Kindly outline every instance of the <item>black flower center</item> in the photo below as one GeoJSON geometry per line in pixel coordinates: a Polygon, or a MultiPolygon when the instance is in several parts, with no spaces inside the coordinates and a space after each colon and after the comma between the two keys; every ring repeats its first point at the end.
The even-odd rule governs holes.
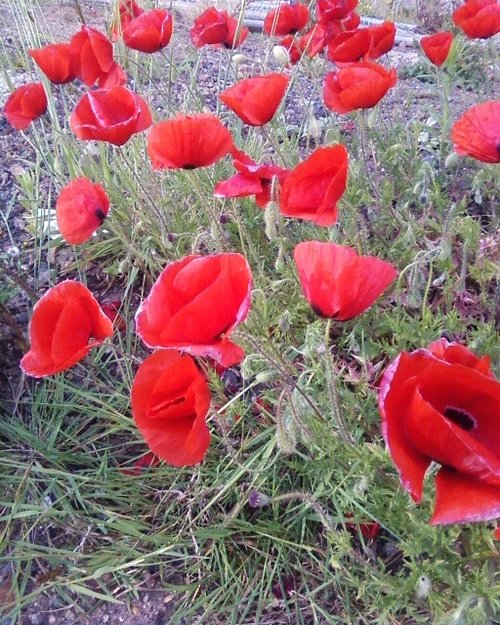
{"type": "Polygon", "coordinates": [[[182,169],[183,168],[185,170],[194,170],[197,166],[192,164],[188,164],[190,163],[183,165],[182,169]]]}
{"type": "Polygon", "coordinates": [[[101,223],[102,224],[106,218],[106,216],[104,212],[99,208],[98,207],[95,211],[95,215],[99,220],[101,223]]]}
{"type": "Polygon", "coordinates": [[[472,430],[477,424],[475,419],[468,413],[464,410],[449,406],[444,411],[444,416],[451,421],[460,427],[465,430],[472,430]]]}

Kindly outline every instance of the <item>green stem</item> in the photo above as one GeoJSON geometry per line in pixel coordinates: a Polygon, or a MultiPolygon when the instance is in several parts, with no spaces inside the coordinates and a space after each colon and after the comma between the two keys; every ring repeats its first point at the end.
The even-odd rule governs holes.
{"type": "Polygon", "coordinates": [[[325,382],[330,403],[334,419],[340,438],[344,443],[352,445],[355,441],[350,433],[346,422],[343,416],[339,398],[336,379],[337,373],[333,357],[330,346],[330,335],[332,319],[328,319],[325,328],[325,335],[324,339],[325,349],[324,360],[325,382]]]}

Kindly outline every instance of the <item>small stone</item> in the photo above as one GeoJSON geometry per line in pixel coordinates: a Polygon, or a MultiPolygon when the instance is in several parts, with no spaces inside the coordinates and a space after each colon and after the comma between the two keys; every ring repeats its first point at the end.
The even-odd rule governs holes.
{"type": "Polygon", "coordinates": [[[107,623],[110,619],[110,618],[109,614],[104,614],[102,618],[102,622],[105,623],[107,623]]]}

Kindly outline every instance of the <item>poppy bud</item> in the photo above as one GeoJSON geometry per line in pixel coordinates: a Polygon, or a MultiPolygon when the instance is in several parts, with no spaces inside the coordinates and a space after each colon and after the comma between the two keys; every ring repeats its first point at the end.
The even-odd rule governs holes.
{"type": "Polygon", "coordinates": [[[274,46],[272,52],[275,59],[283,65],[288,65],[290,62],[290,57],[288,53],[284,46],[276,45],[278,46],[274,46]]]}

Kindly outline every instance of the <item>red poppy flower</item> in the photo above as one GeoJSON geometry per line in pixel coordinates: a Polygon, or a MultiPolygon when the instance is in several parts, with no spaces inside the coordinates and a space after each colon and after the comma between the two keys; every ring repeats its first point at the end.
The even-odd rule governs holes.
{"type": "Polygon", "coordinates": [[[496,528],[495,529],[493,533],[494,540],[499,541],[500,541],[500,526],[496,528]]]}
{"type": "Polygon", "coordinates": [[[145,343],[151,348],[174,348],[199,356],[207,356],[223,366],[228,367],[241,361],[244,355],[242,349],[228,339],[233,329],[246,318],[250,306],[251,288],[251,273],[247,262],[242,255],[233,252],[203,257],[195,255],[186,257],[167,266],[156,281],[149,295],[143,302],[136,315],[137,332],[145,343]]]}
{"type": "Polygon", "coordinates": [[[112,68],[108,73],[104,74],[98,79],[96,84],[99,89],[105,89],[109,90],[116,86],[122,86],[126,85],[128,79],[122,67],[115,62],[114,61],[112,68]]]}
{"type": "Polygon", "coordinates": [[[149,133],[147,150],[154,168],[159,169],[192,169],[211,165],[230,152],[233,146],[233,140],[231,134],[221,123],[217,117],[211,114],[198,114],[193,116],[179,115],[174,119],[160,122],[154,125],[149,133]]]}
{"type": "Polygon", "coordinates": [[[123,31],[123,39],[126,46],[132,49],[147,53],[153,53],[158,51],[167,46],[171,39],[173,27],[173,22],[171,14],[167,10],[161,9],[154,9],[143,13],[131,21],[123,31]]]}
{"type": "Polygon", "coordinates": [[[293,4],[281,4],[278,8],[274,9],[267,14],[264,21],[263,32],[268,35],[277,36],[284,36],[297,33],[307,25],[309,18],[309,10],[306,5],[297,2],[293,4]]]}
{"type": "Polygon", "coordinates": [[[279,41],[277,45],[285,49],[288,55],[289,59],[290,65],[294,65],[300,61],[302,54],[302,50],[298,42],[293,35],[288,35],[279,41]]]}
{"type": "Polygon", "coordinates": [[[352,11],[347,17],[343,18],[340,22],[341,28],[344,30],[351,30],[355,29],[359,27],[361,22],[361,17],[356,11],[352,11]]]}
{"type": "Polygon", "coordinates": [[[485,521],[500,516],[500,383],[493,378],[487,361],[479,359],[466,348],[441,342],[428,349],[420,349],[410,353],[402,352],[385,371],[379,388],[379,407],[382,417],[382,430],[392,458],[398,470],[402,484],[416,502],[421,502],[425,473],[433,461],[442,465],[436,476],[436,502],[431,524],[440,524],[485,521]]]}
{"type": "Polygon", "coordinates": [[[391,264],[373,256],[361,256],[352,248],[327,242],[307,241],[296,245],[294,252],[294,257],[298,270],[299,278],[305,297],[315,312],[320,316],[341,321],[347,321],[357,316],[369,308],[381,294],[397,277],[397,271],[391,264]]]}
{"type": "Polygon", "coordinates": [[[65,240],[70,244],[77,245],[89,239],[92,234],[101,226],[109,211],[109,200],[102,186],[89,180],[85,177],[80,177],[73,180],[62,189],[56,203],[56,214],[59,231],[65,240]]]}
{"type": "Polygon", "coordinates": [[[196,47],[201,47],[205,45],[222,44],[228,35],[228,27],[226,18],[224,12],[217,10],[214,6],[206,10],[194,20],[193,26],[190,31],[190,36],[193,43],[196,47]]]}
{"type": "Polygon", "coordinates": [[[218,197],[242,197],[255,195],[255,200],[257,205],[262,208],[266,207],[271,198],[272,180],[276,179],[278,184],[282,183],[289,171],[276,165],[257,164],[252,159],[242,152],[239,152],[238,156],[234,159],[233,164],[238,173],[227,180],[222,181],[217,184],[214,190],[214,195],[218,197]]]}
{"type": "Polygon", "coordinates": [[[210,443],[210,435],[206,422],[206,418],[211,398],[210,392],[206,379],[191,357],[172,350],[159,350],[147,358],[139,368],[132,386],[131,397],[132,413],[136,424],[151,451],[171,465],[178,467],[197,464],[203,459],[210,443]]]}
{"type": "Polygon", "coordinates": [[[310,30],[300,37],[298,41],[298,47],[312,58],[323,50],[341,30],[339,26],[334,22],[323,23],[319,22],[313,26],[310,30]]]}
{"type": "Polygon", "coordinates": [[[374,106],[380,101],[390,88],[396,86],[397,76],[395,69],[387,70],[383,66],[367,61],[355,63],[326,75],[323,91],[323,99],[326,106],[337,113],[346,113],[354,110],[370,108],[374,106]]]}
{"type": "Polygon", "coordinates": [[[349,31],[341,32],[334,36],[328,45],[327,54],[329,60],[333,62],[342,63],[348,63],[355,62],[362,58],[367,53],[370,48],[372,40],[371,34],[369,28],[362,28],[349,31]]]}
{"type": "Polygon", "coordinates": [[[73,61],[73,68],[76,75],[79,78],[89,87],[94,85],[98,79],[112,70],[114,64],[113,55],[113,47],[111,41],[103,34],[97,30],[84,25],[81,30],[72,37],[70,44],[73,61]]]}
{"type": "Polygon", "coordinates": [[[357,6],[359,0],[317,0],[317,9],[318,19],[323,22],[341,20],[348,17],[354,10],[357,6]]]}
{"type": "Polygon", "coordinates": [[[122,306],[122,302],[119,298],[114,300],[109,300],[102,303],[102,310],[111,321],[113,323],[113,327],[119,331],[125,331],[127,327],[127,323],[123,317],[119,312],[122,306]]]}
{"type": "Polygon", "coordinates": [[[115,14],[112,24],[112,38],[114,42],[120,37],[124,30],[132,20],[142,14],[145,11],[133,0],[121,0],[118,6],[118,15],[115,14]]]}
{"type": "Polygon", "coordinates": [[[25,374],[38,378],[54,374],[68,369],[84,358],[92,348],[101,345],[106,338],[112,336],[113,330],[112,323],[103,312],[94,296],[83,284],[71,280],[67,280],[49,289],[34,306],[33,313],[29,327],[30,351],[21,359],[20,366],[25,374]]]}
{"type": "Polygon", "coordinates": [[[246,123],[253,126],[262,126],[271,120],[282,100],[288,85],[289,79],[285,74],[272,73],[267,75],[248,78],[240,81],[219,94],[219,99],[234,112],[246,123]]]}
{"type": "Polygon", "coordinates": [[[348,153],[343,144],[316,149],[309,158],[302,162],[289,173],[281,187],[280,202],[280,211],[286,216],[304,219],[322,226],[329,226],[336,222],[337,216],[337,203],[345,190],[347,178],[348,162],[348,153]]]}
{"type": "Polygon", "coordinates": [[[109,90],[97,90],[86,93],[79,101],[70,117],[70,125],[77,138],[88,140],[105,141],[119,146],[127,142],[131,136],[148,128],[152,122],[152,118],[148,105],[142,98],[125,87],[117,86],[109,90]]]}
{"type": "Polygon", "coordinates": [[[236,18],[227,14],[226,15],[226,21],[228,29],[228,33],[227,36],[222,43],[223,46],[229,49],[235,49],[241,45],[245,40],[248,36],[249,32],[248,28],[242,26],[236,18]]]}
{"type": "Polygon", "coordinates": [[[221,44],[231,49],[239,46],[247,37],[249,32],[247,28],[240,26],[238,30],[238,20],[231,16],[226,11],[220,11],[213,7],[205,11],[194,20],[193,26],[190,31],[190,36],[193,43],[197,48],[206,45],[221,44]]]}
{"type": "Polygon", "coordinates": [[[458,154],[470,156],[480,161],[488,163],[500,163],[500,100],[484,102],[474,106],[464,113],[461,118],[454,123],[451,134],[454,149],[458,154]]]}
{"type": "Polygon", "coordinates": [[[361,523],[352,521],[353,517],[353,513],[346,513],[346,518],[351,520],[346,522],[346,528],[350,531],[356,536],[359,531],[365,540],[372,540],[376,538],[379,534],[382,526],[378,523],[373,521],[366,521],[361,523]]]}
{"type": "Polygon", "coordinates": [[[24,85],[16,89],[8,98],[5,104],[4,110],[4,114],[11,126],[18,130],[25,130],[30,124],[33,121],[42,115],[47,110],[47,97],[42,83],[37,82],[24,85]]]}
{"type": "Polygon", "coordinates": [[[497,0],[467,0],[463,5],[455,10],[452,16],[454,24],[462,30],[467,37],[475,39],[478,38],[488,38],[493,36],[500,32],[500,5],[497,0]]]}
{"type": "Polygon", "coordinates": [[[378,25],[375,25],[368,28],[372,38],[371,45],[366,57],[368,59],[376,59],[390,51],[394,46],[396,34],[396,26],[394,22],[390,21],[386,21],[378,25]]]}
{"type": "Polygon", "coordinates": [[[120,470],[122,474],[130,476],[137,476],[142,474],[148,469],[156,467],[160,464],[160,459],[156,455],[151,452],[148,452],[142,456],[135,461],[132,467],[125,468],[121,468],[120,470]]]}
{"type": "Polygon", "coordinates": [[[420,43],[423,51],[431,63],[437,66],[441,66],[446,60],[449,54],[453,39],[453,33],[448,31],[443,32],[439,32],[432,35],[422,37],[420,43]]]}
{"type": "Polygon", "coordinates": [[[50,81],[56,84],[62,84],[70,82],[75,79],[76,75],[74,69],[70,44],[62,43],[58,43],[45,46],[39,49],[28,50],[30,55],[50,81]]]}

